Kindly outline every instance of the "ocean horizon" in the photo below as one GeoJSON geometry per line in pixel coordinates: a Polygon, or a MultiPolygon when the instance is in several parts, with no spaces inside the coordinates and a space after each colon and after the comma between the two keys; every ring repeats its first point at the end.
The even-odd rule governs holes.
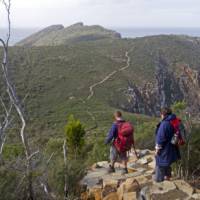
{"type": "Polygon", "coordinates": [[[122,37],[125,38],[132,38],[149,36],[158,35],[185,35],[195,37],[200,37],[200,27],[196,28],[170,28],[148,27],[149,28],[142,27],[124,28],[115,27],[111,29],[118,31],[117,32],[121,33],[122,37]]]}
{"type": "MultiPolygon", "coordinates": [[[[123,38],[132,38],[149,36],[158,35],[172,35],[170,34],[177,35],[184,35],[196,37],[200,37],[200,28],[156,28],[150,27],[146,28],[138,27],[127,28],[117,27],[107,27],[120,33],[123,38]]],[[[40,30],[42,30],[42,28],[13,28],[11,32],[10,46],[11,45],[13,45],[27,37],[34,33],[35,33],[40,30]]],[[[6,36],[6,29],[4,29],[0,28],[0,36],[1,38],[5,38],[6,36]]]]}

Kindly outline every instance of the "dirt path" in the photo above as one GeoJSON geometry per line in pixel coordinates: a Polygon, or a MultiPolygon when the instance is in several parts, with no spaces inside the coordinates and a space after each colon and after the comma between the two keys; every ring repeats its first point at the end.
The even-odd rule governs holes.
{"type": "Polygon", "coordinates": [[[102,80],[96,83],[95,83],[89,87],[90,94],[89,95],[87,98],[87,100],[91,99],[94,95],[94,89],[95,87],[100,85],[104,83],[112,77],[118,72],[124,71],[125,70],[130,67],[130,62],[131,60],[129,56],[129,52],[127,51],[126,50],[125,56],[127,59],[126,66],[123,67],[117,70],[115,70],[109,74],[102,80]]]}

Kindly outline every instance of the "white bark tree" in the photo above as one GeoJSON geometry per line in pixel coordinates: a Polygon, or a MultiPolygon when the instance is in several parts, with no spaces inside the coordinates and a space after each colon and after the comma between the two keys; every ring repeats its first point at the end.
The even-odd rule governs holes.
{"type": "Polygon", "coordinates": [[[8,57],[9,53],[9,44],[11,33],[11,22],[10,18],[11,0],[2,0],[1,2],[4,6],[6,10],[7,15],[8,27],[8,31],[7,36],[5,40],[1,38],[0,39],[0,43],[2,44],[3,54],[2,62],[1,67],[2,65],[2,71],[4,82],[6,87],[6,91],[8,95],[9,99],[11,105],[10,106],[8,110],[3,100],[2,97],[0,102],[3,108],[5,113],[3,123],[0,124],[0,155],[2,154],[3,148],[5,142],[6,136],[6,129],[8,128],[10,120],[12,108],[14,109],[14,110],[17,114],[21,122],[20,134],[21,140],[23,145],[26,158],[26,171],[25,175],[28,181],[28,195],[27,193],[28,199],[34,199],[33,183],[32,178],[32,167],[31,160],[38,152],[39,151],[32,153],[31,152],[28,142],[27,136],[25,133],[26,123],[25,116],[22,109],[21,104],[13,85],[10,79],[10,76],[8,68],[9,68],[9,61],[8,57]]]}
{"type": "Polygon", "coordinates": [[[0,121],[0,162],[2,159],[3,148],[6,140],[6,131],[10,124],[11,120],[11,115],[12,107],[12,103],[9,108],[8,110],[7,107],[4,102],[2,98],[3,97],[0,97],[0,101],[1,107],[3,111],[2,110],[3,116],[2,121],[0,121]]]}

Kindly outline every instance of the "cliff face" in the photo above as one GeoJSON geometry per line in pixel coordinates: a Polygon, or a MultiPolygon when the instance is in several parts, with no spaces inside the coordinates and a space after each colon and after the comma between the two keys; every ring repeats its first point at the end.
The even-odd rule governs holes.
{"type": "Polygon", "coordinates": [[[178,64],[173,68],[177,70],[172,70],[167,62],[161,57],[155,62],[155,82],[145,82],[142,87],[136,84],[129,82],[128,88],[124,92],[125,100],[122,104],[118,103],[118,106],[123,109],[130,112],[146,114],[151,115],[158,115],[159,111],[162,106],[169,106],[178,101],[185,101],[188,106],[188,111],[193,114],[198,115],[200,110],[200,71],[192,69],[189,65],[185,64],[178,64]]]}

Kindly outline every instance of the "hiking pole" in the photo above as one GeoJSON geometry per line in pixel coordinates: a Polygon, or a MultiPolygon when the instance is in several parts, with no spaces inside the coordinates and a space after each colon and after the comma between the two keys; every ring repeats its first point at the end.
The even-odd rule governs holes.
{"type": "Polygon", "coordinates": [[[133,148],[136,158],[139,159],[139,157],[136,151],[135,146],[133,143],[133,148]]]}

